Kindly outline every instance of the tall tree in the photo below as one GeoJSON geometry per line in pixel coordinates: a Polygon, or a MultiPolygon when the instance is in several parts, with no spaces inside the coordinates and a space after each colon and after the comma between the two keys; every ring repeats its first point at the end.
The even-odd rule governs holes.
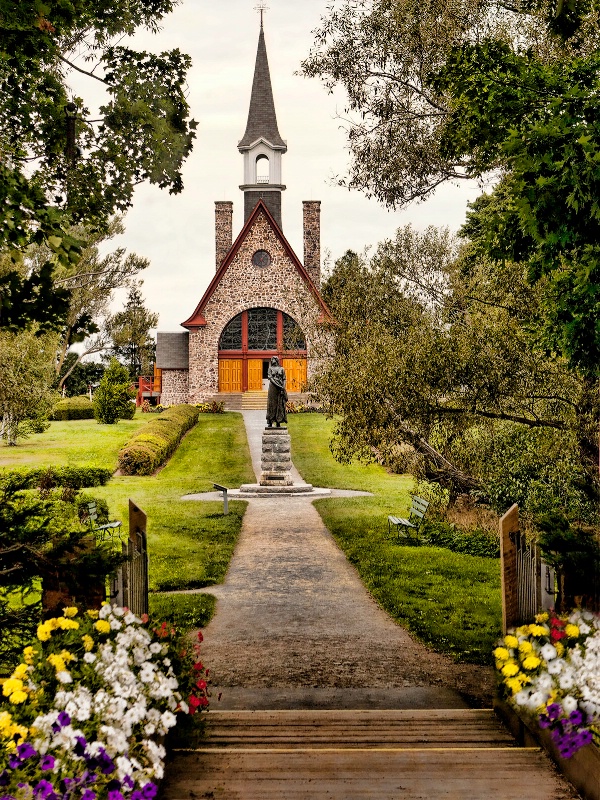
{"type": "Polygon", "coordinates": [[[148,310],[145,306],[141,290],[141,280],[130,287],[126,302],[123,310],[113,315],[110,321],[110,331],[112,339],[111,353],[126,365],[131,379],[136,380],[139,375],[147,374],[151,371],[150,364],[154,361],[155,343],[149,331],[157,326],[159,318],[157,314],[148,310]]]}
{"type": "Polygon", "coordinates": [[[331,329],[331,348],[313,385],[326,410],[339,417],[333,448],[339,459],[372,458],[375,450],[383,459],[413,461],[411,469],[457,491],[486,491],[489,481],[488,466],[477,451],[484,447],[496,448],[501,438],[515,442],[516,430],[544,438],[546,452],[569,451],[576,466],[565,480],[582,480],[589,495],[595,491],[593,466],[599,454],[595,431],[599,416],[598,403],[588,395],[586,386],[561,358],[549,356],[535,345],[535,328],[540,312],[540,288],[527,285],[521,265],[507,263],[501,273],[489,260],[475,259],[446,232],[430,228],[421,234],[408,227],[399,230],[395,239],[381,244],[369,262],[349,252],[340,262],[324,288],[335,322],[331,329]]]}
{"type": "MultiPolygon", "coordinates": [[[[499,0],[341,0],[332,3],[316,34],[314,47],[301,66],[306,76],[319,77],[330,91],[341,85],[348,97],[343,122],[347,129],[351,161],[348,177],[340,181],[395,208],[429,196],[441,183],[475,177],[482,173],[478,153],[468,149],[449,151],[443,147],[442,138],[454,110],[452,89],[433,80],[457,50],[468,44],[474,47],[489,42],[505,45],[515,52],[530,52],[543,63],[561,65],[566,60],[599,47],[600,37],[597,9],[592,1],[556,3],[552,0],[525,0],[516,3],[499,0]]],[[[487,126],[482,125],[482,138],[504,129],[491,115],[487,126]]],[[[490,97],[482,91],[476,99],[485,107],[490,97]]]]}
{"type": "MultiPolygon", "coordinates": [[[[154,54],[134,50],[121,44],[124,37],[132,36],[139,27],[158,32],[160,20],[174,8],[174,0],[117,0],[106,6],[92,0],[0,2],[0,248],[7,250],[15,262],[31,243],[45,244],[65,266],[78,260],[82,244],[68,232],[71,225],[81,223],[102,229],[114,213],[130,207],[135,185],[145,180],[176,193],[182,190],[181,165],[191,150],[196,123],[189,119],[184,82],[191,59],[177,50],[154,54]],[[92,119],[84,98],[72,95],[68,77],[75,71],[105,89],[105,102],[92,119]]],[[[64,311],[68,289],[52,294],[51,263],[47,261],[40,270],[24,274],[16,268],[0,276],[0,326],[18,329],[36,319],[49,326],[57,323],[64,311]],[[35,305],[30,302],[31,289],[45,301],[35,305]]]]}

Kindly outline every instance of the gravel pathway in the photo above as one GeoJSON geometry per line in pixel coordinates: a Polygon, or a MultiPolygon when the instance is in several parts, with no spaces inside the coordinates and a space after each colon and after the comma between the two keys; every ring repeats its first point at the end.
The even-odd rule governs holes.
{"type": "MultiPolygon", "coordinates": [[[[296,708],[304,695],[309,703],[343,703],[343,689],[349,690],[355,707],[360,704],[361,692],[385,700],[386,691],[395,707],[463,707],[465,697],[475,705],[490,705],[492,688],[492,670],[471,665],[458,665],[417,642],[376,604],[324,525],[309,496],[250,500],[239,540],[224,583],[204,590],[218,598],[217,612],[204,631],[203,661],[210,668],[213,681],[228,707],[263,707],[270,692],[284,708],[287,699],[296,708]]],[[[256,470],[256,452],[264,422],[264,412],[243,412],[256,470]]]]}

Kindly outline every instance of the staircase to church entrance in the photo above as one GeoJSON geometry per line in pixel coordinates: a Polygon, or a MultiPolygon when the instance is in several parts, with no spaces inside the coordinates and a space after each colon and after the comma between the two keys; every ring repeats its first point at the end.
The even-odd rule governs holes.
{"type": "MultiPolygon", "coordinates": [[[[223,392],[217,393],[210,398],[211,401],[221,402],[225,402],[225,410],[229,411],[252,410],[262,410],[266,411],[267,405],[267,391],[250,391],[242,393],[227,393],[223,392]]],[[[295,404],[302,403],[306,403],[308,399],[307,395],[302,393],[288,393],[288,399],[295,404]]]]}

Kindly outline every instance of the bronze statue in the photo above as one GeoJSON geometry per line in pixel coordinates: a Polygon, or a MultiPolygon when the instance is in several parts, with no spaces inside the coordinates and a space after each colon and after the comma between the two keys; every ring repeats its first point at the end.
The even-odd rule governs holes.
{"type": "Polygon", "coordinates": [[[288,398],[286,388],[286,379],[285,370],[280,366],[278,357],[272,356],[268,372],[269,386],[267,404],[267,427],[271,428],[274,422],[279,429],[282,422],[287,423],[286,405],[288,398]]]}

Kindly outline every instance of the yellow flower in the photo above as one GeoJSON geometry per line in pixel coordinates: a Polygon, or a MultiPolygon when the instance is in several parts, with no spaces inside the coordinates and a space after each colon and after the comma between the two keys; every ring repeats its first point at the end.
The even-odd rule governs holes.
{"type": "Polygon", "coordinates": [[[537,656],[533,655],[530,655],[526,658],[525,658],[522,664],[523,668],[528,670],[532,670],[537,669],[541,662],[537,656]]]}
{"type": "Polygon", "coordinates": [[[66,669],[66,665],[64,660],[61,655],[54,654],[50,654],[47,658],[48,663],[49,663],[55,668],[56,672],[65,671],[66,669]]]}
{"type": "Polygon", "coordinates": [[[523,681],[519,675],[519,677],[511,677],[506,680],[505,684],[510,691],[513,695],[519,692],[526,681],[523,681]]]}
{"type": "Polygon", "coordinates": [[[522,641],[519,646],[519,650],[522,654],[526,654],[532,651],[533,649],[533,645],[528,641],[522,641]]]}
{"type": "Polygon", "coordinates": [[[70,618],[76,616],[78,613],[78,608],[76,607],[65,607],[67,608],[63,608],[63,612],[64,616],[70,618]]]}
{"type": "Polygon", "coordinates": [[[93,638],[89,635],[85,633],[82,637],[82,639],[84,646],[85,650],[88,651],[92,650],[94,646],[94,642],[93,638]]]}
{"type": "Polygon", "coordinates": [[[60,617],[56,619],[57,627],[63,630],[71,630],[71,629],[75,630],[79,628],[79,624],[77,621],[64,617],[60,617]]]}
{"type": "Polygon", "coordinates": [[[12,728],[12,718],[9,712],[5,711],[0,711],[0,736],[11,736],[10,731],[12,728]]]}
{"type": "Polygon", "coordinates": [[[554,641],[554,646],[557,651],[557,655],[560,657],[563,655],[564,651],[564,645],[559,641],[555,642],[554,641]]]}
{"type": "Polygon", "coordinates": [[[18,679],[22,679],[26,676],[28,672],[28,668],[27,664],[20,663],[17,667],[13,672],[11,677],[18,679]]]}
{"type": "Polygon", "coordinates": [[[92,619],[97,619],[99,614],[99,611],[95,609],[91,609],[86,611],[86,614],[92,619]]]}
{"type": "Polygon", "coordinates": [[[529,635],[530,631],[529,630],[529,625],[523,625],[516,629],[516,634],[519,636],[524,636],[529,635]]]}
{"type": "Polygon", "coordinates": [[[19,690],[12,693],[9,698],[10,702],[14,704],[18,704],[22,703],[26,701],[28,696],[26,692],[22,690],[19,690]]]}
{"type": "Polygon", "coordinates": [[[23,683],[21,679],[15,678],[10,678],[5,680],[2,687],[4,697],[8,697],[14,692],[19,691],[23,689],[23,683]]]}
{"type": "Polygon", "coordinates": [[[537,614],[535,617],[535,621],[536,623],[540,623],[547,622],[549,618],[549,614],[546,612],[542,612],[544,613],[537,614]]]}
{"type": "Polygon", "coordinates": [[[509,659],[509,653],[508,649],[501,647],[497,647],[493,652],[493,653],[497,660],[504,661],[509,659]]]}
{"type": "Polygon", "coordinates": [[[529,626],[530,634],[534,636],[543,636],[548,634],[548,628],[537,624],[533,624],[529,626]]]}
{"type": "Polygon", "coordinates": [[[34,649],[31,645],[23,649],[23,655],[25,662],[29,665],[33,664],[34,656],[34,649]]]}
{"type": "Polygon", "coordinates": [[[519,668],[516,663],[512,662],[507,662],[509,663],[505,664],[501,671],[505,677],[509,678],[515,675],[519,672],[519,668]]]}
{"type": "Polygon", "coordinates": [[[579,627],[570,623],[565,626],[565,632],[568,637],[575,638],[579,636],[580,632],[579,627]]]}
{"type": "Polygon", "coordinates": [[[110,633],[110,623],[105,620],[99,620],[94,623],[94,627],[101,633],[110,633]]]}
{"type": "Polygon", "coordinates": [[[46,641],[50,639],[52,630],[51,626],[48,625],[48,621],[47,623],[40,624],[37,629],[37,638],[41,641],[46,641]]]}
{"type": "Polygon", "coordinates": [[[515,648],[517,647],[519,643],[517,638],[513,635],[506,635],[508,636],[504,637],[504,641],[507,647],[511,648],[515,648]]]}
{"type": "Polygon", "coordinates": [[[60,655],[65,662],[68,663],[72,661],[76,660],[76,657],[68,651],[63,649],[60,654],[60,655]]]}

